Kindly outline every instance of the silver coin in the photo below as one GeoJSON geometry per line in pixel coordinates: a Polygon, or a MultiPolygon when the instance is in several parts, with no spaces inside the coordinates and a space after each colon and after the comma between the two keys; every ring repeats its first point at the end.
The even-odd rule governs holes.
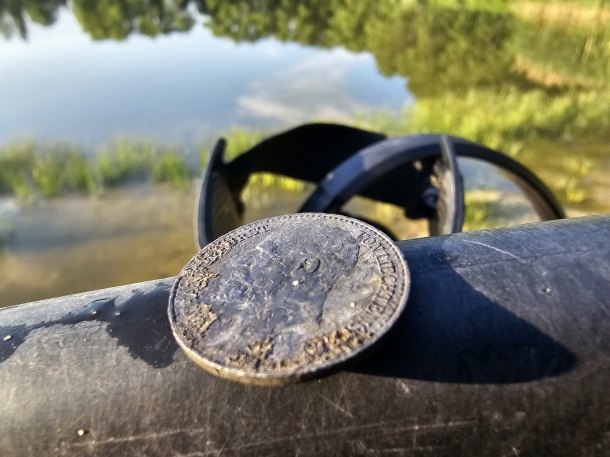
{"type": "Polygon", "coordinates": [[[382,232],[358,220],[342,216],[318,213],[302,213],[261,220],[238,228],[204,247],[184,268],[175,281],[170,298],[168,314],[174,336],[187,355],[204,369],[219,376],[254,384],[279,384],[316,377],[338,367],[369,349],[391,328],[405,307],[410,283],[407,266],[397,246],[382,232]]]}

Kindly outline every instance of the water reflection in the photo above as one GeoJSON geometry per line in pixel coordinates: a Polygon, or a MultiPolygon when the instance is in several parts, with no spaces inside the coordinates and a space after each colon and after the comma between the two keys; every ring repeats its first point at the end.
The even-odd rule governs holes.
{"type": "Polygon", "coordinates": [[[364,54],[357,55],[341,50],[316,50],[297,44],[283,44],[274,39],[267,39],[255,44],[237,44],[226,38],[216,38],[207,28],[194,28],[191,32],[153,40],[137,35],[120,44],[108,41],[102,43],[92,42],[80,32],[75,18],[64,11],[58,18],[56,27],[48,29],[32,26],[29,41],[14,39],[0,44],[0,67],[12,70],[0,72],[0,101],[12,110],[0,110],[0,142],[14,137],[31,135],[40,140],[68,139],[94,147],[117,135],[142,137],[191,145],[198,140],[216,136],[231,124],[272,131],[318,117],[343,121],[361,112],[371,112],[379,109],[390,110],[397,117],[408,96],[403,77],[385,78],[378,73],[374,59],[364,54]]]}
{"type": "MultiPolygon", "coordinates": [[[[352,52],[365,52],[373,56],[380,71],[386,76],[399,75],[408,79],[408,90],[416,97],[459,113],[487,99],[512,99],[502,107],[511,121],[515,109],[530,115],[536,110],[544,110],[548,101],[559,98],[551,108],[561,110],[541,125],[530,126],[534,134],[539,127],[565,133],[577,127],[593,128],[608,120],[607,112],[594,111],[582,93],[594,91],[607,102],[610,27],[597,17],[610,17],[610,6],[591,1],[567,4],[536,1],[489,2],[479,1],[468,2],[469,7],[458,7],[463,1],[399,2],[392,0],[351,2],[346,0],[291,2],[266,1],[258,2],[173,1],[93,2],[80,0],[72,1],[26,2],[13,1],[0,5],[0,22],[5,35],[28,36],[28,23],[53,25],[62,11],[70,10],[84,31],[94,40],[123,40],[132,35],[156,36],[199,29],[200,23],[216,37],[226,37],[238,43],[259,41],[268,38],[322,48],[342,47],[352,52]],[[586,121],[577,123],[572,113],[558,107],[574,99],[579,111],[585,110],[586,121]],[[470,103],[459,103],[466,93],[470,103]]],[[[307,56],[300,55],[291,67],[285,60],[281,64],[282,71],[260,84],[252,73],[253,94],[234,93],[241,111],[289,121],[302,120],[303,116],[269,98],[268,93],[279,85],[286,91],[278,96],[291,99],[312,117],[345,116],[370,105],[359,105],[357,100],[339,100],[335,106],[310,109],[305,105],[310,98],[319,100],[346,84],[344,61],[354,54],[332,53],[305,63],[307,56]],[[333,62],[335,66],[321,65],[321,60],[333,62]],[[327,92],[319,92],[325,85],[327,92]]],[[[227,76],[244,68],[252,69],[265,66],[241,62],[229,68],[207,68],[200,87],[227,84],[231,81],[209,79],[213,72],[227,76]]],[[[199,38],[199,48],[220,45],[217,41],[199,38]]],[[[157,59],[167,57],[160,45],[155,45],[157,59]]],[[[179,82],[177,75],[157,74],[160,78],[179,82]]],[[[477,114],[468,113],[471,124],[478,121],[477,114]]],[[[153,93],[161,87],[150,86],[146,93],[153,93]]],[[[190,71],[197,67],[194,53],[190,71]]],[[[533,119],[516,119],[523,124],[533,119]]]]}
{"type": "Polygon", "coordinates": [[[1,30],[6,37],[17,35],[27,39],[29,24],[53,25],[61,11],[70,9],[84,31],[94,40],[123,40],[132,35],[155,36],[190,30],[200,22],[216,36],[228,37],[237,42],[252,41],[273,37],[281,41],[328,48],[340,46],[354,52],[367,51],[374,55],[383,73],[409,77],[411,91],[421,96],[458,88],[511,83],[527,86],[558,86],[592,84],[594,79],[607,76],[607,39],[610,33],[605,20],[610,14],[604,2],[587,1],[566,4],[516,0],[508,2],[470,1],[466,7],[457,1],[425,1],[367,0],[354,3],[348,0],[291,2],[267,1],[256,2],[236,1],[136,1],[126,2],[73,0],[27,1],[14,0],[0,5],[1,30]],[[553,70],[560,68],[574,74],[553,75],[553,70]]]}
{"type": "MultiPolygon", "coordinates": [[[[150,36],[188,30],[194,25],[194,19],[181,2],[149,1],[121,2],[105,1],[93,2],[85,0],[76,0],[69,3],[71,8],[84,29],[95,39],[124,39],[132,33],[137,33],[150,36]]],[[[1,30],[7,37],[17,33],[23,38],[28,38],[28,22],[49,26],[54,24],[61,9],[67,8],[68,2],[64,0],[15,1],[3,2],[0,11],[2,15],[1,30]]]]}
{"type": "MultiPolygon", "coordinates": [[[[519,149],[514,143],[533,136],[570,136],[597,133],[608,125],[610,98],[608,87],[610,27],[597,17],[610,17],[610,6],[594,1],[567,4],[536,1],[489,2],[473,1],[463,8],[458,1],[400,2],[393,0],[351,2],[346,0],[289,3],[274,1],[250,2],[174,1],[94,2],[79,0],[72,2],[14,1],[0,5],[0,22],[5,35],[28,37],[28,24],[52,24],[69,9],[85,33],[95,40],[124,40],[130,36],[157,36],[193,30],[197,38],[172,45],[160,42],[146,48],[140,41],[129,42],[130,53],[112,49],[108,60],[101,48],[95,49],[97,65],[92,62],[76,70],[80,80],[97,81],[95,87],[82,87],[81,94],[88,98],[87,106],[96,106],[101,113],[109,113],[126,132],[145,133],[163,128],[163,120],[152,113],[164,112],[167,120],[167,105],[179,111],[180,122],[171,127],[176,131],[197,130],[196,124],[211,123],[211,129],[254,119],[281,121],[284,125],[322,117],[341,120],[380,107],[400,108],[406,99],[406,90],[374,91],[372,104],[353,95],[369,88],[386,87],[369,75],[357,92],[348,88],[373,66],[361,65],[354,53],[370,54],[383,75],[404,77],[409,92],[418,100],[410,109],[416,112],[406,129],[442,131],[481,141],[493,147],[519,149]],[[219,38],[241,43],[269,39],[326,49],[341,47],[349,52],[309,53],[307,48],[278,45],[275,49],[255,47],[238,50],[219,38]],[[205,59],[211,48],[222,50],[210,59],[205,59]],[[104,79],[94,78],[101,69],[104,79]],[[234,100],[236,109],[225,108],[234,100]],[[191,89],[189,94],[179,88],[187,86],[191,89]],[[118,101],[126,94],[127,104],[118,101]]],[[[87,127],[113,120],[97,116],[87,127]]],[[[278,122],[263,124],[277,129],[278,122]]]]}

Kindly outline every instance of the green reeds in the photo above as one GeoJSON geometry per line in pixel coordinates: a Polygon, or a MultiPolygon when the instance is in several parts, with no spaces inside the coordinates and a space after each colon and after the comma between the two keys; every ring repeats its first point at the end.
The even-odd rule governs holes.
{"type": "MultiPolygon", "coordinates": [[[[597,163],[608,155],[606,150],[596,152],[597,157],[588,156],[589,145],[570,145],[573,139],[604,138],[610,121],[610,94],[603,91],[585,91],[573,90],[558,94],[550,94],[541,90],[522,91],[510,86],[502,90],[474,89],[461,94],[452,93],[420,99],[400,117],[386,112],[358,117],[354,124],[395,135],[400,134],[443,132],[473,140],[510,154],[539,174],[565,204],[579,204],[588,199],[590,194],[589,177],[598,171],[597,163]]],[[[200,168],[187,165],[187,149],[159,144],[149,140],[121,139],[109,143],[94,153],[72,143],[40,144],[30,141],[16,141],[0,146],[0,194],[12,195],[24,202],[38,197],[49,198],[68,193],[101,194],[104,189],[134,181],[149,181],[169,184],[178,188],[188,188],[192,179],[199,175],[209,158],[209,148],[198,145],[200,168]]],[[[304,192],[304,183],[287,178],[268,174],[256,174],[251,177],[244,196],[247,200],[258,200],[259,190],[304,192]]],[[[225,135],[228,145],[224,160],[230,160],[251,147],[266,136],[261,132],[235,128],[225,135]]]]}
{"type": "Polygon", "coordinates": [[[184,160],[184,155],[173,151],[165,151],[152,162],[151,176],[154,182],[161,183],[170,183],[177,187],[187,187],[191,179],[192,173],[184,160]]]}
{"type": "MultiPolygon", "coordinates": [[[[192,179],[196,177],[206,165],[209,158],[208,148],[200,144],[198,148],[200,167],[189,166],[187,159],[188,149],[161,145],[148,140],[119,139],[101,147],[95,152],[88,151],[81,147],[70,143],[41,144],[30,140],[14,141],[0,146],[0,195],[11,195],[22,201],[29,201],[38,198],[50,198],[71,193],[83,193],[98,195],[106,188],[122,185],[132,182],[151,181],[157,183],[167,183],[179,189],[188,188],[192,179]]],[[[254,145],[264,137],[263,133],[240,129],[232,129],[226,136],[229,145],[224,160],[230,160],[254,145]]],[[[280,189],[290,192],[301,192],[304,184],[288,178],[267,174],[255,174],[247,186],[252,189],[280,189]]]]}
{"type": "Polygon", "coordinates": [[[160,146],[148,141],[128,140],[119,140],[101,148],[96,154],[91,154],[81,147],[67,143],[43,145],[28,140],[12,142],[0,147],[0,194],[12,195],[22,201],[27,201],[38,197],[49,198],[69,193],[79,193],[100,194],[104,188],[120,185],[133,181],[151,180],[155,182],[166,182],[179,187],[184,187],[195,174],[187,166],[184,154],[178,149],[160,146]]]}

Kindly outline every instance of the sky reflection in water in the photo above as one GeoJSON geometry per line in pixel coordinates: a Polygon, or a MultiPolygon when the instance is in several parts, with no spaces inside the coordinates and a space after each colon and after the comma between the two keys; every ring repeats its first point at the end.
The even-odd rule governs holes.
{"type": "Polygon", "coordinates": [[[0,143],[17,136],[31,136],[40,140],[67,139],[95,146],[111,137],[127,135],[190,143],[236,125],[272,130],[316,119],[347,121],[356,114],[382,109],[398,113],[410,99],[404,77],[381,77],[371,54],[355,54],[342,49],[315,49],[296,44],[282,43],[273,38],[251,43],[236,44],[231,39],[214,37],[206,27],[196,26],[189,32],[155,37],[132,36],[124,41],[93,41],[83,32],[73,16],[63,11],[53,27],[46,28],[35,24],[30,25],[28,41],[17,38],[0,41],[0,84],[0,143]]]}

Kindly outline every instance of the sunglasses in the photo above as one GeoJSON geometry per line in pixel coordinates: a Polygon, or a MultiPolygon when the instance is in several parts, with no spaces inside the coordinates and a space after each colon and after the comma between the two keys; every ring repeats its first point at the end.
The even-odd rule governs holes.
{"type": "MultiPolygon", "coordinates": [[[[224,158],[227,142],[222,138],[216,143],[203,177],[197,205],[196,225],[197,241],[201,247],[243,224],[245,209],[241,196],[250,176],[255,173],[271,173],[315,184],[316,188],[299,208],[297,212],[322,212],[349,215],[341,207],[355,195],[401,207],[407,219],[428,219],[429,236],[461,232],[464,221],[464,186],[457,159],[461,157],[473,158],[496,166],[513,181],[528,199],[541,220],[564,218],[566,214],[550,190],[530,170],[506,155],[476,143],[452,136],[432,134],[390,137],[374,132],[337,124],[314,123],[300,126],[270,137],[228,162],[224,158]]],[[[362,217],[358,217],[382,230],[396,240],[391,228],[362,217]]]]}

